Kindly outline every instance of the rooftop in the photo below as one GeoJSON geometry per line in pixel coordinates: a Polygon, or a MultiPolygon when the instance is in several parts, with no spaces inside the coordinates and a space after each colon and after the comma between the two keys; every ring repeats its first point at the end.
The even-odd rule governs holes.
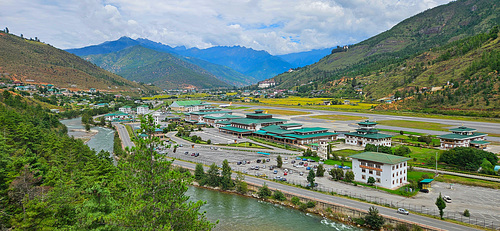
{"type": "Polygon", "coordinates": [[[359,122],[358,125],[376,125],[377,123],[376,122],[372,122],[368,120],[367,120],[363,122],[359,122]]]}
{"type": "Polygon", "coordinates": [[[464,127],[465,126],[461,126],[461,127],[450,129],[450,131],[457,132],[469,132],[476,131],[476,129],[464,127]]]}
{"type": "Polygon", "coordinates": [[[394,155],[375,152],[364,152],[362,153],[361,153],[349,156],[350,157],[354,159],[366,160],[369,161],[387,164],[392,164],[390,165],[401,163],[409,160],[412,158],[410,158],[399,156],[394,155]]]}
{"type": "Polygon", "coordinates": [[[456,133],[442,135],[436,136],[439,138],[445,139],[458,140],[470,139],[473,138],[488,135],[485,133],[480,133],[476,132],[471,135],[467,135],[455,134],[456,133]]]}

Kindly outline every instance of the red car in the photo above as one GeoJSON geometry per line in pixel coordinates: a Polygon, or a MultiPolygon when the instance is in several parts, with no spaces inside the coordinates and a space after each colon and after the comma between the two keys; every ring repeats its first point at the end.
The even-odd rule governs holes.
{"type": "Polygon", "coordinates": [[[308,163],[304,163],[304,167],[307,167],[308,165],[308,163]]]}

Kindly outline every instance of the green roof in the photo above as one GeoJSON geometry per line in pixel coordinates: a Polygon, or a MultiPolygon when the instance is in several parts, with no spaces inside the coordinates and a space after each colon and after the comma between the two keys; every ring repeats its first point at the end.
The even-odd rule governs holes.
{"type": "Polygon", "coordinates": [[[281,128],[280,126],[276,125],[269,125],[271,126],[267,126],[260,129],[270,133],[281,134],[279,135],[286,134],[292,134],[295,132],[291,130],[286,130],[281,128]]]}
{"type": "Polygon", "coordinates": [[[450,131],[461,132],[467,132],[476,131],[476,129],[464,127],[462,125],[461,127],[450,129],[450,131]]]}
{"type": "Polygon", "coordinates": [[[432,179],[424,179],[419,182],[421,183],[430,183],[434,180],[432,179]]]}
{"type": "Polygon", "coordinates": [[[370,122],[369,120],[367,120],[363,122],[359,122],[358,125],[375,125],[378,123],[374,122],[370,122]]]}
{"type": "Polygon", "coordinates": [[[476,140],[469,142],[472,144],[481,144],[479,145],[484,144],[488,144],[491,142],[480,140],[476,140]]]}
{"type": "Polygon", "coordinates": [[[121,108],[132,108],[132,106],[124,106],[121,108]]]}
{"type": "Polygon", "coordinates": [[[375,162],[387,164],[396,164],[410,160],[411,158],[388,154],[375,152],[365,152],[361,153],[349,156],[350,158],[365,160],[375,162]]]}
{"type": "Polygon", "coordinates": [[[117,112],[107,114],[104,116],[128,116],[129,114],[119,111],[115,111],[117,112]]]}
{"type": "Polygon", "coordinates": [[[249,132],[253,132],[250,130],[244,129],[230,126],[227,126],[219,128],[222,129],[235,132],[242,133],[249,132]]]}
{"type": "Polygon", "coordinates": [[[174,103],[179,106],[188,106],[201,105],[202,103],[202,101],[200,100],[192,100],[190,101],[175,101],[174,103]]]}
{"type": "Polygon", "coordinates": [[[203,117],[206,119],[215,119],[213,120],[222,119],[232,119],[241,118],[243,117],[227,114],[224,115],[216,117],[218,116],[207,116],[203,117]]]}
{"type": "Polygon", "coordinates": [[[298,126],[302,126],[302,124],[298,123],[285,123],[287,124],[282,124],[279,126],[283,127],[287,127],[298,126]]]}
{"type": "Polygon", "coordinates": [[[316,132],[325,131],[329,130],[327,128],[315,127],[308,127],[304,128],[291,130],[298,133],[305,133],[316,132]]]}
{"type": "Polygon", "coordinates": [[[455,134],[456,133],[442,135],[436,136],[439,138],[445,139],[458,140],[470,139],[471,138],[478,137],[486,135],[486,133],[480,133],[476,132],[471,135],[467,135],[455,134]]]}
{"type": "Polygon", "coordinates": [[[229,111],[210,111],[206,112],[198,111],[194,111],[196,112],[191,112],[187,114],[200,115],[218,114],[228,114],[233,112],[229,111]]]}
{"type": "Polygon", "coordinates": [[[219,124],[226,124],[228,125],[232,122],[228,121],[220,121],[216,123],[219,124]]]}
{"type": "Polygon", "coordinates": [[[286,134],[285,136],[299,139],[303,139],[314,138],[328,136],[337,135],[337,133],[325,132],[324,133],[310,134],[306,135],[292,134],[286,134]]]}
{"type": "Polygon", "coordinates": [[[278,119],[274,118],[264,119],[256,119],[242,118],[240,119],[233,119],[231,122],[235,123],[248,125],[253,124],[257,124],[268,123],[283,122],[287,120],[283,119],[278,119]]]}

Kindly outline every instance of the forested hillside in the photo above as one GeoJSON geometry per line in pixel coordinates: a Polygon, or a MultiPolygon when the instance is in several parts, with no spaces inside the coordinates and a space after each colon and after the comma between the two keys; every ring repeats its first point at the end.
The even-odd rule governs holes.
{"type": "Polygon", "coordinates": [[[198,210],[202,203],[188,203],[184,193],[187,189],[186,184],[190,182],[191,177],[171,166],[170,162],[156,161],[154,165],[143,163],[158,153],[148,151],[146,144],[139,142],[138,150],[133,150],[133,154],[123,156],[115,167],[107,152],[96,153],[79,140],[66,136],[67,128],[58,121],[57,116],[49,113],[40,106],[29,106],[19,94],[15,96],[4,90],[0,96],[0,163],[0,230],[7,230],[157,230],[161,229],[186,230],[206,230],[212,227],[198,210]]]}
{"type": "MultiPolygon", "coordinates": [[[[403,21],[389,30],[357,44],[352,45],[345,49],[334,49],[332,54],[311,65],[290,73],[286,73],[273,77],[280,87],[290,88],[314,81],[318,89],[328,89],[329,82],[339,80],[345,77],[368,76],[372,74],[385,72],[389,68],[400,65],[408,59],[434,48],[445,45],[451,42],[486,32],[496,25],[500,25],[500,5],[498,1],[482,0],[460,0],[428,10],[403,21]]],[[[386,93],[390,93],[390,88],[386,93]]]]}
{"type": "Polygon", "coordinates": [[[102,90],[125,91],[137,91],[139,87],[144,90],[149,90],[149,88],[127,80],[117,75],[102,69],[95,65],[67,52],[60,50],[42,42],[26,39],[13,35],[2,32],[0,32],[0,75],[8,79],[34,83],[47,84],[52,84],[61,88],[69,88],[75,90],[86,90],[93,88],[102,90]]]}
{"type": "Polygon", "coordinates": [[[155,51],[138,45],[137,46],[129,47],[119,51],[106,54],[100,54],[85,56],[83,58],[103,68],[126,78],[129,80],[146,83],[151,83],[161,88],[190,88],[188,87],[205,88],[230,87],[230,85],[218,79],[212,74],[196,65],[184,61],[168,53],[155,51]]]}

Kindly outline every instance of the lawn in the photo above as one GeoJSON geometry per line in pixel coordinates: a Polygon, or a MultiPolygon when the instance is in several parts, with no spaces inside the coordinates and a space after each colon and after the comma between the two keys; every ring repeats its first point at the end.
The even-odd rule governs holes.
{"type": "Polygon", "coordinates": [[[251,107],[239,106],[228,106],[230,107],[226,107],[226,109],[236,110],[241,109],[247,109],[251,107]]]}
{"type": "Polygon", "coordinates": [[[303,115],[310,114],[309,112],[295,111],[288,110],[272,109],[251,109],[247,110],[244,111],[253,112],[256,110],[263,110],[266,114],[270,114],[287,115],[303,115]]]}
{"type": "MultiPolygon", "coordinates": [[[[270,98],[268,99],[258,98],[259,102],[264,104],[273,105],[301,106],[313,106],[323,108],[327,110],[330,109],[370,109],[377,104],[361,103],[359,99],[350,99],[351,104],[345,105],[344,104],[340,105],[322,105],[324,101],[331,101],[333,98],[311,98],[303,97],[292,96],[285,98],[270,98]]],[[[343,101],[346,99],[338,99],[337,100],[343,101]]]]}
{"type": "Polygon", "coordinates": [[[310,118],[322,119],[327,120],[339,120],[343,121],[358,120],[364,120],[368,118],[366,117],[357,116],[341,115],[316,115],[314,116],[310,116],[310,118]]]}
{"type": "MultiPolygon", "coordinates": [[[[324,161],[323,161],[325,165],[331,165],[329,166],[340,165],[338,166],[342,165],[342,162],[343,161],[337,160],[326,160],[324,161]]],[[[307,156],[309,157],[304,156],[300,156],[300,158],[303,158],[315,160],[317,162],[319,162],[320,157],[307,156]]],[[[352,162],[350,161],[345,161],[343,164],[345,165],[343,166],[348,166],[352,168],[352,162]]],[[[329,168],[327,167],[325,166],[325,168],[329,168]]],[[[329,174],[327,173],[325,172],[325,174],[329,174]]],[[[314,165],[315,163],[311,164],[314,165]]]]}
{"type": "Polygon", "coordinates": [[[482,180],[457,176],[451,175],[441,175],[437,177],[434,179],[441,182],[450,183],[455,183],[473,186],[485,187],[490,188],[496,189],[500,189],[500,183],[496,182],[482,180]]]}
{"type": "Polygon", "coordinates": [[[284,145],[282,144],[276,143],[255,137],[247,137],[250,139],[256,142],[268,145],[275,147],[276,147],[288,150],[297,151],[303,151],[302,149],[296,148],[288,145],[284,145]]]}
{"type": "Polygon", "coordinates": [[[434,156],[435,157],[437,152],[438,158],[442,151],[440,150],[425,148],[409,146],[406,146],[411,149],[411,153],[405,157],[413,158],[407,162],[411,164],[418,166],[426,163],[426,160],[434,156]],[[416,161],[414,161],[414,158],[416,158],[416,161]]]}
{"type": "Polygon", "coordinates": [[[382,120],[376,122],[381,125],[392,126],[408,128],[423,129],[427,130],[442,131],[449,131],[448,127],[453,126],[439,123],[427,122],[416,121],[400,120],[382,120]]]}
{"type": "Polygon", "coordinates": [[[349,149],[345,149],[341,150],[333,151],[332,153],[336,155],[337,156],[341,156],[348,157],[348,156],[364,152],[364,151],[361,150],[361,151],[349,149]]]}

